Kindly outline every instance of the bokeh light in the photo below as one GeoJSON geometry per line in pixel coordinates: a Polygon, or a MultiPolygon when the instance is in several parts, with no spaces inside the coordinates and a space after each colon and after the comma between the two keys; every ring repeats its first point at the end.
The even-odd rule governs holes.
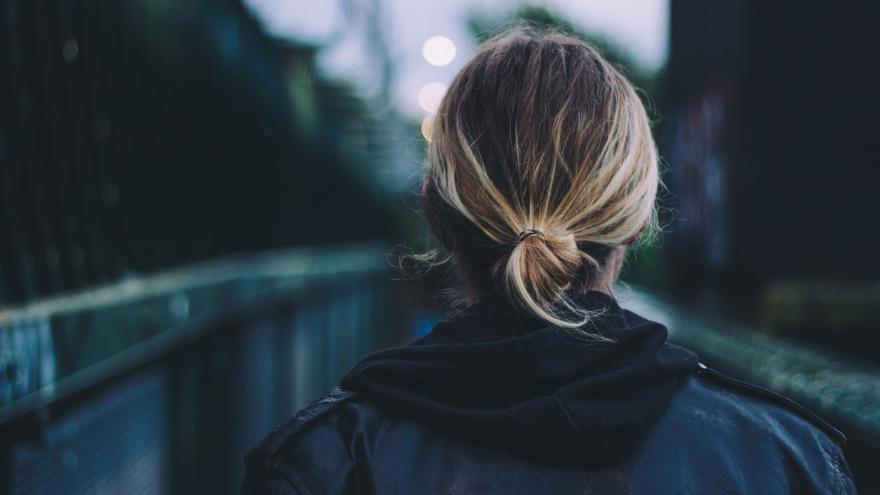
{"type": "Polygon", "coordinates": [[[431,137],[433,128],[433,116],[429,115],[424,117],[421,123],[421,133],[425,140],[429,142],[431,141],[431,137]]]}
{"type": "Polygon", "coordinates": [[[422,52],[423,56],[428,63],[437,66],[443,66],[447,65],[455,58],[456,52],[456,47],[454,43],[450,38],[443,36],[434,36],[425,41],[422,47],[422,52]]]}
{"type": "Polygon", "coordinates": [[[447,89],[445,84],[438,82],[432,82],[422,86],[418,93],[418,101],[420,106],[426,111],[435,114],[447,89]]]}

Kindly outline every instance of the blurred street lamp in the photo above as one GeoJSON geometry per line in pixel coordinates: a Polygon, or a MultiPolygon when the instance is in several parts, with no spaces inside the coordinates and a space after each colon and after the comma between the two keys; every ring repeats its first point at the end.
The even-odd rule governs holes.
{"type": "Polygon", "coordinates": [[[430,113],[436,113],[437,110],[447,89],[445,84],[438,82],[432,82],[422,86],[418,93],[418,101],[420,106],[426,111],[430,113]]]}
{"type": "Polygon", "coordinates": [[[426,141],[431,142],[431,137],[433,126],[433,117],[430,115],[424,117],[421,123],[421,131],[422,135],[426,141]]]}
{"type": "Polygon", "coordinates": [[[444,66],[448,64],[455,58],[456,52],[456,47],[453,41],[447,37],[443,36],[434,36],[425,41],[422,48],[422,52],[423,56],[428,63],[435,66],[444,66]]]}

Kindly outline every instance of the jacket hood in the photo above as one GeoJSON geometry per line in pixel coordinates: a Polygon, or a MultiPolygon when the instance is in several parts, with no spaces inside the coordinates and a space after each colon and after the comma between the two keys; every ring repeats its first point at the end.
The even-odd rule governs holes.
{"type": "Polygon", "coordinates": [[[698,356],[690,350],[668,343],[666,328],[620,308],[613,298],[601,292],[591,292],[578,296],[580,306],[599,313],[584,330],[612,338],[614,342],[593,341],[573,331],[557,328],[525,315],[499,301],[479,302],[453,318],[438,323],[429,334],[405,347],[387,349],[364,357],[342,380],[341,385],[389,409],[399,411],[443,431],[521,455],[542,457],[557,461],[613,461],[636,446],[662,414],[688,374],[697,366],[698,356]]]}

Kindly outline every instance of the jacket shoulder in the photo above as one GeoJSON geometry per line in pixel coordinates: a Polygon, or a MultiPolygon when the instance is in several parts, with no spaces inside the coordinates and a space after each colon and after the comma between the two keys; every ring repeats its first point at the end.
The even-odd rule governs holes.
{"type": "Polygon", "coordinates": [[[733,390],[738,393],[766,400],[793,413],[799,418],[817,427],[833,440],[841,447],[845,446],[847,441],[846,436],[838,429],[806,407],[783,395],[763,387],[747,382],[732,378],[699,362],[696,374],[700,377],[713,383],[723,388],[733,390]]]}
{"type": "Polygon", "coordinates": [[[631,460],[636,492],[651,491],[659,475],[672,480],[690,480],[699,485],[715,486],[713,493],[820,493],[856,494],[852,476],[841,447],[846,440],[842,433],[812,412],[789,398],[759,386],[731,378],[701,364],[686,378],[665,412],[631,460]],[[692,468],[696,459],[702,468],[696,474],[692,468]]]}
{"type": "Polygon", "coordinates": [[[282,462],[284,449],[297,435],[307,427],[356,397],[356,393],[352,391],[343,389],[337,386],[332,389],[326,394],[279,425],[253,448],[245,457],[244,461],[247,466],[267,470],[272,469],[282,462]]]}

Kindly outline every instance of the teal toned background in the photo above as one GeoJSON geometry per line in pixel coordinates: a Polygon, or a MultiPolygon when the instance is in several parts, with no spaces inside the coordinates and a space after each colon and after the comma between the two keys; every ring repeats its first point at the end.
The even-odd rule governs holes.
{"type": "Polygon", "coordinates": [[[880,174],[874,145],[880,104],[871,85],[880,7],[872,2],[633,0],[507,2],[502,0],[215,0],[0,0],[0,493],[236,493],[244,473],[241,457],[272,427],[325,392],[362,354],[420,336],[445,314],[441,295],[453,276],[441,269],[422,274],[397,270],[398,254],[432,248],[417,202],[429,122],[444,88],[480,42],[518,22],[559,29],[592,42],[634,82],[649,112],[662,159],[664,185],[659,204],[663,233],[631,250],[617,295],[623,305],[668,325],[672,339],[696,350],[706,364],[792,397],[842,429],[850,439],[846,451],[861,493],[880,493],[880,369],[880,269],[875,190],[880,174]]]}

